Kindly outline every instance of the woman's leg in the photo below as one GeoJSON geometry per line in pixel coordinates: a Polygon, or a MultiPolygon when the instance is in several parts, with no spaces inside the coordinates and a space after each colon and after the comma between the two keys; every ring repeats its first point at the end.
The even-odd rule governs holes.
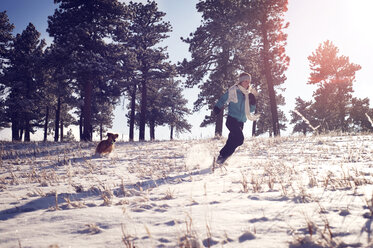
{"type": "Polygon", "coordinates": [[[243,144],[244,138],[243,132],[242,131],[243,127],[243,123],[238,121],[232,117],[228,116],[226,123],[226,125],[230,132],[226,143],[224,147],[220,150],[220,155],[225,158],[231,156],[234,152],[237,147],[243,144]]]}

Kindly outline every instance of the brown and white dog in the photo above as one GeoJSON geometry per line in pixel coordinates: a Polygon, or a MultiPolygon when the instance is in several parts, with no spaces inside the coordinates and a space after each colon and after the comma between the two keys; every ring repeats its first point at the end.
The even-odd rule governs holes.
{"type": "Polygon", "coordinates": [[[115,144],[117,137],[118,139],[118,134],[108,133],[107,134],[108,138],[106,140],[102,140],[98,145],[96,149],[96,155],[99,155],[108,154],[113,151],[114,146],[114,142],[115,144]]]}

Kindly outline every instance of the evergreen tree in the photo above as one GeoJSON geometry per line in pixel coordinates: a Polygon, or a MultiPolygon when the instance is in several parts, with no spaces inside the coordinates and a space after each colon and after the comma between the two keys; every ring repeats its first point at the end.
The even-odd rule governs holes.
{"type": "Polygon", "coordinates": [[[185,118],[186,115],[190,115],[191,111],[186,106],[188,102],[183,96],[182,89],[179,81],[175,80],[171,80],[170,83],[171,83],[167,90],[168,94],[163,98],[166,100],[166,104],[168,104],[167,117],[167,123],[170,127],[170,140],[173,140],[174,136],[174,132],[177,135],[186,132],[191,132],[192,127],[185,118]]]}
{"type": "MultiPolygon", "coordinates": [[[[284,125],[280,125],[279,119],[286,120],[285,115],[277,109],[278,103],[284,104],[284,99],[280,94],[276,95],[274,85],[278,88],[286,79],[284,73],[288,66],[289,60],[285,53],[284,48],[287,36],[282,31],[289,25],[284,22],[283,14],[287,9],[287,0],[277,1],[271,0],[261,1],[257,0],[253,1],[241,0],[228,1],[224,0],[205,0],[197,3],[197,10],[202,13],[203,20],[202,25],[187,39],[183,40],[189,44],[189,49],[192,54],[190,61],[184,60],[181,65],[181,72],[188,75],[187,86],[192,87],[198,85],[201,90],[197,100],[194,104],[194,111],[198,111],[207,104],[208,108],[212,109],[217,100],[237,79],[238,70],[250,72],[253,77],[253,84],[263,94],[268,95],[268,108],[262,105],[262,110],[267,110],[263,114],[263,119],[258,122],[262,131],[267,130],[277,136],[284,125]],[[266,124],[270,119],[272,123],[272,128],[268,129],[266,124]],[[266,118],[270,112],[272,118],[266,118]]],[[[216,120],[213,116],[206,116],[201,127],[216,121],[215,133],[220,136],[222,132],[223,112],[222,110],[216,120]]],[[[263,101],[259,104],[267,104],[267,101],[263,101]]],[[[261,96],[264,100],[266,97],[261,96]]]]}
{"type": "Polygon", "coordinates": [[[41,76],[42,70],[43,47],[45,46],[45,40],[39,40],[40,34],[31,22],[24,31],[16,36],[10,58],[9,67],[4,70],[5,74],[4,79],[9,90],[9,94],[6,101],[7,109],[7,114],[10,118],[12,125],[12,140],[21,140],[24,133],[24,141],[30,141],[30,133],[35,132],[35,127],[40,127],[42,118],[41,113],[42,90],[44,83],[41,76]]]}
{"type": "Polygon", "coordinates": [[[14,25],[10,23],[7,15],[5,10],[4,12],[0,12],[0,128],[5,127],[9,127],[9,120],[6,115],[5,103],[5,99],[6,93],[5,86],[3,80],[3,70],[8,66],[9,60],[9,54],[12,44],[11,44],[13,40],[12,31],[14,29],[14,25]]]}
{"type": "Polygon", "coordinates": [[[148,88],[150,83],[156,79],[167,78],[171,75],[172,71],[171,65],[165,61],[168,57],[166,52],[166,48],[156,47],[161,41],[168,37],[167,33],[171,31],[171,27],[169,23],[162,20],[166,13],[159,11],[155,1],[147,1],[146,4],[131,2],[129,6],[130,12],[135,14],[129,27],[130,33],[130,45],[136,53],[136,60],[138,64],[136,70],[138,72],[132,80],[139,85],[132,86],[132,99],[134,98],[136,89],[139,89],[141,93],[141,101],[139,127],[139,141],[145,140],[145,127],[148,120],[147,116],[148,100],[148,88]]]}
{"type": "Polygon", "coordinates": [[[8,63],[9,52],[11,48],[11,44],[13,40],[13,37],[12,32],[14,28],[14,25],[9,22],[9,19],[6,13],[6,11],[2,12],[0,12],[0,76],[3,72],[3,70],[8,63]]]}
{"type": "Polygon", "coordinates": [[[66,69],[66,63],[68,63],[68,58],[64,53],[64,49],[60,47],[55,42],[45,51],[45,66],[48,73],[46,83],[47,81],[47,86],[45,94],[45,105],[46,113],[45,130],[49,123],[49,113],[53,113],[54,119],[53,123],[54,135],[54,141],[63,140],[63,127],[67,127],[68,125],[73,124],[75,120],[69,112],[73,108],[78,106],[77,101],[73,93],[73,84],[70,75],[66,69]],[[47,118],[47,113],[48,115],[48,121],[47,118]]]}
{"type": "Polygon", "coordinates": [[[117,97],[119,93],[119,88],[113,91],[118,82],[114,80],[115,68],[116,64],[112,60],[112,48],[105,39],[113,37],[117,27],[122,25],[121,18],[126,16],[125,9],[122,4],[115,0],[92,0],[88,1],[78,0],[55,0],[55,3],[59,5],[54,14],[48,18],[48,32],[54,38],[54,42],[58,47],[63,48],[63,54],[67,58],[67,62],[64,66],[66,71],[69,72],[72,81],[76,84],[75,88],[84,103],[82,106],[82,123],[83,127],[82,136],[82,140],[88,141],[92,140],[92,107],[93,95],[96,89],[113,93],[114,91],[117,97]]]}
{"type": "Polygon", "coordinates": [[[369,98],[367,98],[361,99],[353,97],[351,102],[352,106],[349,110],[349,118],[348,120],[350,125],[351,131],[358,132],[373,132],[373,127],[371,123],[369,121],[366,115],[368,115],[371,119],[373,116],[373,110],[369,106],[369,98]]]}
{"type": "Polygon", "coordinates": [[[299,113],[295,113],[293,110],[291,113],[292,118],[290,124],[295,124],[293,128],[293,133],[297,132],[301,132],[305,135],[309,132],[313,132],[314,130],[312,129],[310,125],[314,127],[318,126],[317,125],[313,119],[314,113],[313,113],[311,108],[312,104],[312,101],[305,101],[299,97],[296,97],[295,110],[299,113]],[[305,121],[302,117],[303,116],[306,119],[305,121]],[[308,122],[306,121],[307,119],[310,123],[306,123],[308,122]],[[300,116],[299,114],[303,115],[302,116],[300,116]]]}
{"type": "Polygon", "coordinates": [[[191,126],[185,118],[185,115],[190,114],[189,110],[186,106],[187,100],[183,98],[182,93],[182,89],[179,85],[179,82],[172,79],[165,80],[157,80],[158,82],[153,83],[150,88],[149,93],[148,123],[150,130],[150,139],[155,141],[155,130],[156,126],[170,125],[170,139],[173,139],[173,134],[175,130],[177,134],[187,131],[191,131],[191,126]]]}
{"type": "Polygon", "coordinates": [[[136,49],[134,39],[135,34],[130,32],[129,27],[133,22],[134,12],[136,9],[130,7],[132,3],[129,5],[125,5],[126,11],[128,16],[122,20],[122,24],[118,27],[113,38],[116,43],[115,55],[116,59],[117,68],[116,77],[120,81],[122,95],[127,96],[130,100],[131,104],[129,110],[129,140],[133,142],[134,138],[135,118],[137,93],[139,82],[135,71],[139,63],[138,64],[136,53],[136,49]]]}
{"type": "MultiPolygon", "coordinates": [[[[256,112],[260,114],[259,120],[253,122],[253,128],[252,135],[255,136],[263,134],[268,133],[269,137],[273,137],[274,135],[272,118],[270,100],[266,86],[266,84],[259,85],[264,89],[260,91],[260,95],[257,99],[257,107],[256,112]]],[[[285,130],[287,126],[283,123],[286,123],[287,119],[284,112],[282,110],[278,109],[279,129],[281,130],[285,130]]],[[[280,94],[276,94],[276,102],[277,106],[285,104],[285,98],[280,94]]]]}
{"type": "MultiPolygon", "coordinates": [[[[190,113],[189,109],[186,106],[187,100],[182,97],[182,89],[179,81],[171,79],[157,79],[150,82],[148,89],[148,104],[146,116],[147,116],[147,121],[146,123],[149,127],[150,139],[155,141],[156,127],[159,126],[169,125],[171,130],[170,138],[173,139],[174,130],[178,134],[186,131],[190,131],[191,126],[184,117],[190,113]]],[[[135,116],[135,123],[138,125],[140,121],[140,115],[138,112],[135,116]]],[[[141,102],[136,103],[136,109],[141,108],[141,102]]]]}
{"type": "Polygon", "coordinates": [[[353,88],[353,83],[355,80],[355,73],[362,68],[359,65],[351,63],[348,57],[342,55],[338,56],[339,50],[331,41],[326,41],[318,47],[316,51],[309,57],[311,73],[308,83],[311,84],[317,84],[318,88],[314,93],[315,102],[312,107],[315,113],[315,117],[321,125],[321,131],[325,131],[338,130],[343,132],[348,131],[348,124],[347,120],[348,116],[348,106],[351,104],[353,88]]]}
{"type": "Polygon", "coordinates": [[[169,91],[166,81],[160,79],[150,80],[149,83],[147,95],[147,111],[146,115],[147,119],[146,123],[148,124],[149,128],[150,140],[155,140],[155,130],[156,126],[160,126],[164,125],[166,117],[166,104],[167,99],[166,95],[169,91]]]}
{"type": "Polygon", "coordinates": [[[243,54],[247,61],[242,63],[246,71],[251,71],[255,72],[259,71],[260,76],[257,80],[263,94],[268,96],[268,101],[260,102],[260,104],[269,104],[263,107],[266,111],[261,113],[263,119],[258,122],[268,126],[267,121],[263,122],[264,119],[271,120],[272,128],[267,130],[275,136],[280,136],[280,130],[287,128],[283,123],[287,120],[284,113],[278,109],[278,105],[285,105],[284,97],[280,94],[281,86],[286,80],[285,72],[289,65],[289,58],[285,52],[287,36],[283,31],[288,27],[289,23],[285,23],[284,14],[287,10],[288,0],[257,0],[255,1],[243,1],[242,9],[242,27],[244,31],[249,32],[246,36],[251,40],[250,44],[252,48],[243,49],[241,53],[243,54]],[[275,91],[276,86],[277,92],[275,91]]]}
{"type": "Polygon", "coordinates": [[[129,127],[129,141],[134,141],[134,137],[135,121],[136,109],[137,89],[138,82],[133,78],[131,83],[127,85],[127,91],[126,91],[130,100],[129,113],[127,117],[128,117],[129,127]]]}
{"type": "Polygon", "coordinates": [[[94,131],[97,131],[101,141],[110,127],[111,129],[112,127],[114,116],[113,111],[114,113],[114,105],[108,102],[101,102],[95,106],[95,113],[93,121],[94,131]]]}
{"type": "MultiPolygon", "coordinates": [[[[189,50],[191,53],[191,61],[185,59],[180,65],[180,71],[182,75],[187,75],[186,87],[191,87],[198,86],[201,90],[195,103],[193,111],[197,112],[207,105],[208,109],[213,109],[214,105],[219,97],[234,83],[237,77],[237,70],[239,66],[239,57],[237,54],[237,49],[239,38],[236,26],[238,22],[237,17],[238,16],[237,1],[213,0],[206,0],[198,3],[196,7],[198,12],[202,13],[202,23],[195,32],[191,34],[189,38],[183,38],[183,41],[189,44],[189,50]]],[[[222,135],[224,111],[221,111],[217,118],[213,116],[206,116],[201,126],[205,126],[210,124],[215,123],[215,135],[222,135]]]]}

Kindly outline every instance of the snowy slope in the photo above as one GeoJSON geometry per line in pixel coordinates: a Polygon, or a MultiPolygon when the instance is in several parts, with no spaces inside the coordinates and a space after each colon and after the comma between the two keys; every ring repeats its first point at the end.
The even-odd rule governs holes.
{"type": "Polygon", "coordinates": [[[105,158],[92,156],[96,143],[33,143],[29,144],[1,143],[0,180],[0,247],[262,247],[365,247],[372,245],[373,195],[373,136],[329,136],[269,138],[249,138],[228,162],[227,166],[211,172],[212,158],[224,144],[224,139],[130,143],[117,143],[113,153],[105,158]]]}

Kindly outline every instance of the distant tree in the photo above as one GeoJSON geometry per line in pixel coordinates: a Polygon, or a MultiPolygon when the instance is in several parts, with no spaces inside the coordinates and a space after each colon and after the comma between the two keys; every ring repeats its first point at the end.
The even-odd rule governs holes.
{"type": "Polygon", "coordinates": [[[92,121],[93,131],[101,132],[99,131],[105,132],[107,129],[112,127],[113,123],[115,106],[117,105],[120,99],[120,90],[117,84],[113,82],[112,84],[107,84],[116,87],[107,87],[100,89],[96,89],[93,96],[93,109],[94,111],[92,117],[92,121]]]}
{"type": "Polygon", "coordinates": [[[146,122],[149,127],[150,140],[155,140],[155,128],[158,126],[163,126],[166,121],[166,95],[165,95],[168,91],[167,85],[165,80],[156,79],[149,81],[147,92],[147,111],[146,116],[147,120],[146,122]]]}
{"type": "Polygon", "coordinates": [[[102,102],[99,104],[95,105],[95,114],[93,120],[94,131],[97,131],[101,141],[110,127],[111,128],[112,128],[114,116],[114,105],[109,103],[110,102],[102,102]]]}
{"type": "Polygon", "coordinates": [[[126,92],[130,101],[129,108],[128,106],[129,112],[127,116],[128,118],[129,130],[129,141],[134,141],[135,118],[136,114],[136,102],[138,93],[137,88],[138,83],[136,82],[134,76],[129,84],[128,84],[126,92]]]}
{"type": "Polygon", "coordinates": [[[351,107],[349,110],[349,123],[351,127],[351,131],[358,132],[373,132],[373,127],[366,115],[367,115],[371,118],[373,118],[373,110],[369,106],[369,98],[360,99],[358,98],[353,97],[351,103],[351,107]]]}
{"type": "Polygon", "coordinates": [[[315,102],[312,107],[315,113],[315,117],[321,125],[321,131],[339,130],[344,132],[348,130],[348,124],[347,120],[348,116],[348,106],[351,104],[353,88],[353,83],[355,80],[355,73],[362,68],[359,65],[351,63],[348,57],[342,55],[338,56],[339,50],[331,41],[326,41],[317,48],[308,59],[310,63],[310,67],[311,71],[308,83],[318,85],[318,89],[314,93],[315,102]]]}
{"type": "MultiPolygon", "coordinates": [[[[268,133],[269,137],[273,137],[274,135],[272,121],[271,108],[269,96],[266,92],[268,92],[265,86],[264,89],[260,91],[260,94],[257,99],[257,107],[256,112],[260,114],[259,120],[253,122],[253,130],[252,132],[253,136],[256,136],[268,133]]],[[[286,130],[286,125],[283,123],[286,123],[287,119],[284,112],[279,109],[277,114],[279,121],[279,130],[286,130]]],[[[276,96],[276,102],[277,106],[285,104],[285,99],[279,92],[276,96]]]]}
{"type": "Polygon", "coordinates": [[[132,83],[136,83],[131,86],[132,90],[132,100],[135,96],[136,90],[139,89],[141,93],[141,101],[139,127],[139,141],[145,140],[145,127],[148,120],[147,116],[148,100],[148,88],[150,83],[157,79],[168,78],[172,72],[172,68],[169,62],[164,61],[169,57],[166,52],[166,48],[156,47],[163,40],[168,37],[167,33],[171,31],[171,27],[169,22],[162,21],[165,13],[159,11],[156,1],[147,1],[147,4],[131,2],[129,6],[130,12],[133,13],[133,18],[129,27],[130,33],[130,40],[129,44],[136,54],[136,60],[138,64],[136,68],[137,73],[133,78],[132,83]]]}
{"type": "Polygon", "coordinates": [[[131,103],[129,107],[129,140],[132,141],[134,140],[135,117],[136,108],[136,104],[138,89],[139,82],[138,78],[138,73],[136,73],[136,69],[139,65],[136,54],[136,33],[130,32],[129,27],[134,24],[133,19],[135,15],[136,8],[129,7],[133,5],[130,2],[130,5],[125,5],[127,16],[126,18],[122,20],[122,25],[118,26],[118,27],[113,38],[116,44],[115,54],[117,66],[118,70],[117,69],[116,76],[120,83],[122,96],[123,95],[129,98],[131,103]]]}
{"type": "Polygon", "coordinates": [[[3,80],[3,71],[9,64],[9,53],[11,49],[13,39],[12,30],[14,29],[14,25],[10,23],[7,15],[5,10],[4,12],[0,12],[0,128],[5,127],[9,127],[9,120],[6,115],[5,102],[6,93],[6,89],[3,80]]]}
{"type": "MultiPolygon", "coordinates": [[[[197,11],[201,13],[203,18],[202,23],[188,38],[181,39],[188,44],[191,57],[189,61],[184,59],[180,65],[180,73],[187,76],[186,86],[191,87],[198,86],[201,90],[196,101],[194,103],[194,107],[193,111],[196,112],[200,110],[205,106],[212,110],[217,100],[237,79],[237,70],[239,67],[239,62],[237,52],[237,47],[240,41],[236,26],[238,22],[237,18],[238,14],[237,3],[234,1],[212,0],[201,1],[196,5],[197,11]]],[[[215,123],[215,135],[221,136],[223,128],[223,119],[224,111],[221,111],[217,118],[213,116],[206,116],[201,126],[205,126],[210,124],[215,123]]]]}
{"type": "Polygon", "coordinates": [[[187,101],[182,95],[182,89],[179,84],[181,83],[172,79],[168,79],[166,80],[160,80],[159,79],[157,83],[153,83],[149,93],[149,107],[148,122],[150,130],[150,136],[151,140],[155,140],[155,127],[157,126],[170,125],[170,139],[173,139],[173,134],[175,130],[177,134],[186,131],[191,131],[191,126],[184,117],[190,113],[189,109],[186,107],[187,101]]]}
{"type": "Polygon", "coordinates": [[[312,106],[312,101],[305,101],[299,97],[296,98],[295,109],[299,114],[296,113],[294,111],[291,111],[291,117],[293,118],[291,119],[290,124],[294,124],[293,133],[300,132],[303,133],[305,136],[307,133],[315,131],[311,127],[309,124],[311,124],[313,127],[316,127],[317,126],[316,123],[314,123],[314,119],[313,116],[314,116],[314,113],[312,113],[311,105],[312,106]],[[308,124],[306,120],[308,120],[310,123],[308,124]],[[302,117],[303,116],[306,120],[304,120],[302,117]],[[301,114],[302,116],[298,115],[301,114]]]}
{"type": "Polygon", "coordinates": [[[82,110],[82,140],[88,141],[92,140],[92,100],[95,89],[99,89],[105,91],[109,88],[111,93],[115,92],[117,97],[120,93],[119,88],[113,91],[111,90],[118,84],[114,77],[115,73],[115,63],[113,64],[111,47],[108,43],[107,39],[113,37],[117,27],[123,24],[121,20],[126,14],[123,5],[116,0],[93,0],[87,1],[65,0],[55,0],[55,4],[59,4],[53,16],[49,16],[48,21],[48,32],[54,38],[54,42],[58,47],[63,48],[62,52],[67,58],[68,63],[64,66],[66,70],[75,84],[76,92],[80,95],[83,101],[82,110]]]}
{"type": "Polygon", "coordinates": [[[188,123],[185,117],[191,114],[191,111],[187,107],[188,100],[183,97],[182,88],[179,81],[175,80],[171,80],[171,86],[167,89],[169,93],[165,98],[168,104],[167,119],[167,123],[170,127],[170,140],[173,140],[175,132],[177,135],[186,132],[191,132],[192,125],[188,123]]]}
{"type": "MultiPolygon", "coordinates": [[[[184,117],[190,113],[189,109],[186,107],[187,101],[182,94],[182,89],[180,86],[180,82],[171,78],[172,79],[156,79],[149,84],[148,91],[147,121],[146,123],[149,127],[150,140],[155,140],[156,127],[159,126],[169,125],[171,130],[170,138],[173,139],[173,135],[174,131],[180,133],[191,130],[191,126],[184,117]]],[[[135,121],[137,125],[140,121],[140,115],[139,113],[135,115],[135,121]]],[[[138,110],[141,106],[141,102],[135,105],[138,110]]]]}
{"type": "Polygon", "coordinates": [[[10,23],[6,11],[2,11],[4,12],[0,12],[0,74],[2,74],[5,67],[8,63],[9,52],[11,48],[11,44],[13,40],[13,37],[12,32],[14,28],[14,25],[10,23]]]}
{"type": "MultiPolygon", "coordinates": [[[[69,60],[68,56],[64,52],[64,48],[60,47],[57,43],[52,43],[51,46],[46,49],[45,56],[45,66],[47,73],[47,86],[45,94],[45,108],[49,118],[49,113],[54,113],[54,141],[56,142],[60,140],[63,141],[63,128],[75,122],[75,120],[69,112],[75,107],[77,107],[77,101],[74,92],[72,80],[70,74],[66,68],[66,64],[68,64],[69,60]]],[[[47,125],[46,123],[50,121],[46,119],[45,128],[47,125]]]]}
{"type": "Polygon", "coordinates": [[[45,45],[45,40],[39,40],[40,34],[31,22],[24,31],[16,36],[9,60],[9,67],[4,70],[5,74],[4,79],[9,90],[9,94],[6,101],[7,109],[7,116],[9,116],[12,124],[12,140],[21,140],[24,133],[24,141],[30,141],[30,133],[35,132],[35,127],[40,127],[42,118],[40,109],[41,109],[40,103],[43,96],[41,90],[43,87],[44,82],[42,82],[40,75],[42,72],[41,66],[43,55],[43,49],[45,45]]]}

